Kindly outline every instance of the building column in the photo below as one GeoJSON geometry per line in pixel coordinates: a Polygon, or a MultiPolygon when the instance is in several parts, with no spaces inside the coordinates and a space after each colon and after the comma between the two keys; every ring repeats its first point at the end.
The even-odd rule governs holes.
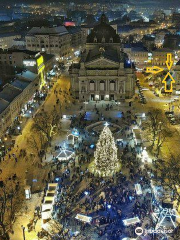
{"type": "Polygon", "coordinates": [[[96,91],[99,91],[99,86],[98,88],[99,82],[100,81],[96,80],[95,79],[96,91]]]}
{"type": "Polygon", "coordinates": [[[105,80],[106,86],[106,92],[109,92],[109,80],[105,80]]]}

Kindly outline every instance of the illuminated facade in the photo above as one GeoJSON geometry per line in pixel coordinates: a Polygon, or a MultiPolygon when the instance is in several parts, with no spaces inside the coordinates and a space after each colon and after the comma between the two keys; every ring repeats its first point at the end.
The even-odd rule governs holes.
{"type": "Polygon", "coordinates": [[[15,119],[20,113],[25,104],[29,103],[28,102],[39,87],[39,83],[40,84],[38,75],[34,73],[29,71],[26,71],[21,74],[17,74],[16,76],[16,80],[10,84],[6,84],[3,89],[0,93],[0,120],[1,118],[0,125],[0,137],[2,137],[6,131],[13,123],[15,119]]]}
{"type": "Polygon", "coordinates": [[[80,99],[80,101],[89,101],[108,100],[112,100],[119,101],[132,98],[134,94],[135,86],[135,80],[134,69],[126,54],[120,51],[120,40],[119,36],[114,28],[107,23],[106,15],[102,14],[100,25],[95,26],[87,38],[86,49],[82,55],[79,64],[73,64],[70,68],[71,86],[72,92],[75,98],[80,99]]]}
{"type": "Polygon", "coordinates": [[[44,28],[46,27],[33,27],[28,33],[26,37],[26,47],[28,50],[41,52],[45,52],[49,54],[52,54],[57,55],[60,57],[66,57],[70,55],[71,51],[71,36],[67,30],[64,26],[59,26],[61,27],[44,28]]]}
{"type": "Polygon", "coordinates": [[[161,66],[166,66],[166,64],[167,54],[170,53],[172,54],[172,59],[174,62],[174,53],[171,49],[165,48],[158,48],[160,49],[153,50],[152,53],[152,65],[161,66]]]}
{"type": "Polygon", "coordinates": [[[43,56],[39,53],[37,53],[34,57],[30,59],[31,58],[23,60],[23,63],[24,67],[33,72],[35,72],[39,75],[40,83],[40,87],[44,86],[45,84],[45,67],[44,60],[43,56]]]}
{"type": "Polygon", "coordinates": [[[125,45],[124,50],[124,52],[127,53],[131,61],[135,63],[136,66],[143,65],[141,66],[146,65],[149,63],[150,54],[151,56],[152,54],[148,52],[149,51],[142,47],[126,47],[125,45]]]}

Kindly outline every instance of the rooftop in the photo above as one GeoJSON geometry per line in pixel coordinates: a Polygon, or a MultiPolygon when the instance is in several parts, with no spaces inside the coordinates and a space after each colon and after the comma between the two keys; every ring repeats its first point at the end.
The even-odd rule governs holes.
{"type": "Polygon", "coordinates": [[[41,53],[41,55],[42,55],[44,60],[44,64],[56,56],[52,54],[41,53]]]}
{"type": "Polygon", "coordinates": [[[37,35],[35,34],[44,35],[42,34],[47,35],[61,35],[68,34],[68,33],[67,29],[63,26],[58,26],[60,27],[34,27],[29,31],[27,35],[37,35]]]}
{"type": "Polygon", "coordinates": [[[22,73],[18,74],[15,75],[20,79],[25,79],[29,81],[34,81],[38,76],[39,75],[32,72],[27,70],[28,71],[23,71],[22,73]]]}
{"type": "Polygon", "coordinates": [[[8,32],[4,33],[0,33],[0,38],[4,37],[8,37],[15,36],[13,37],[20,36],[21,38],[21,35],[17,33],[13,32],[8,32]]]}
{"type": "Polygon", "coordinates": [[[2,99],[10,103],[11,102],[22,92],[22,90],[10,84],[6,84],[3,89],[0,93],[0,99],[2,99]]]}
{"type": "Polygon", "coordinates": [[[23,90],[31,83],[27,81],[19,80],[18,79],[16,80],[15,81],[11,83],[11,85],[22,90],[23,90]]]}
{"type": "Polygon", "coordinates": [[[21,52],[25,53],[29,55],[35,55],[39,53],[35,51],[26,50],[25,48],[25,50],[15,49],[0,49],[0,54],[9,54],[21,52]]]}
{"type": "Polygon", "coordinates": [[[147,52],[149,51],[145,48],[141,47],[132,47],[131,50],[133,52],[147,52]]]}
{"type": "Polygon", "coordinates": [[[89,51],[86,59],[86,62],[92,61],[94,60],[102,57],[103,58],[108,59],[115,62],[119,62],[120,60],[119,56],[116,50],[111,48],[97,48],[99,47],[95,48],[89,51]]]}
{"type": "Polygon", "coordinates": [[[174,51],[168,48],[158,48],[154,50],[152,51],[155,52],[171,52],[172,53],[174,51]]]}
{"type": "Polygon", "coordinates": [[[81,31],[81,27],[77,26],[70,26],[66,27],[67,31],[71,34],[74,34],[81,31]]]}
{"type": "Polygon", "coordinates": [[[103,43],[101,42],[108,43],[120,43],[120,38],[118,34],[117,34],[115,29],[108,23],[108,20],[105,14],[102,14],[100,22],[101,23],[95,26],[94,27],[91,32],[87,37],[87,43],[94,43],[96,41],[98,43],[103,43]]]}

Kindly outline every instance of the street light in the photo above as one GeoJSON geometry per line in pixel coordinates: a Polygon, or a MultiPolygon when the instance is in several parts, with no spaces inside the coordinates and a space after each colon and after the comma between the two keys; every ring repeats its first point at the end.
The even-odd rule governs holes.
{"type": "Polygon", "coordinates": [[[25,228],[22,224],[21,227],[23,231],[23,240],[26,240],[25,235],[25,228]]]}
{"type": "Polygon", "coordinates": [[[118,104],[118,111],[120,111],[120,108],[121,102],[116,103],[118,104]]]}
{"type": "Polygon", "coordinates": [[[85,106],[85,112],[86,110],[86,104],[88,104],[88,102],[86,101],[84,102],[85,106]]]}

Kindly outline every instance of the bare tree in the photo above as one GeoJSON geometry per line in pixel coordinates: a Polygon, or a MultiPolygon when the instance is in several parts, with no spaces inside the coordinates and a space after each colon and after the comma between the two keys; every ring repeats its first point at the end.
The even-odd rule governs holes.
{"type": "Polygon", "coordinates": [[[177,205],[179,208],[180,204],[180,188],[179,190],[180,184],[180,163],[179,158],[180,156],[176,157],[171,154],[171,157],[167,160],[169,161],[157,160],[156,163],[154,172],[155,174],[155,180],[160,182],[162,187],[167,188],[172,191],[173,195],[173,201],[177,201],[177,205]]]}
{"type": "Polygon", "coordinates": [[[153,134],[151,134],[152,148],[153,148],[157,137],[159,125],[159,121],[160,123],[162,119],[162,112],[158,109],[151,109],[148,113],[148,121],[144,122],[143,126],[151,133],[153,134]]]}
{"type": "Polygon", "coordinates": [[[17,179],[12,177],[13,178],[9,178],[4,181],[0,181],[0,239],[7,240],[11,239],[9,237],[8,231],[11,229],[12,229],[12,225],[14,220],[15,214],[17,210],[18,204],[20,200],[19,182],[18,183],[17,179]]]}
{"type": "Polygon", "coordinates": [[[160,125],[157,136],[155,143],[156,158],[158,158],[160,153],[160,150],[164,142],[166,141],[167,137],[171,137],[173,136],[173,132],[169,130],[166,126],[162,126],[162,128],[160,125]]]}
{"type": "Polygon", "coordinates": [[[151,150],[153,150],[155,154],[156,158],[158,158],[160,153],[160,150],[163,145],[163,144],[167,138],[172,136],[174,132],[171,131],[173,130],[169,130],[166,119],[164,120],[162,111],[158,109],[151,109],[148,113],[148,119],[147,121],[143,123],[143,127],[148,131],[149,140],[152,141],[151,150]]]}
{"type": "Polygon", "coordinates": [[[37,156],[39,156],[39,152],[41,148],[40,141],[38,141],[38,137],[33,134],[32,136],[31,134],[27,141],[28,145],[32,150],[34,152],[35,151],[37,156]]]}
{"type": "Polygon", "coordinates": [[[57,132],[60,120],[60,116],[58,115],[56,110],[54,109],[53,111],[49,113],[45,111],[43,111],[35,116],[34,121],[34,123],[32,127],[32,130],[34,130],[43,134],[46,138],[48,142],[49,143],[50,143],[52,138],[57,132]]]}

